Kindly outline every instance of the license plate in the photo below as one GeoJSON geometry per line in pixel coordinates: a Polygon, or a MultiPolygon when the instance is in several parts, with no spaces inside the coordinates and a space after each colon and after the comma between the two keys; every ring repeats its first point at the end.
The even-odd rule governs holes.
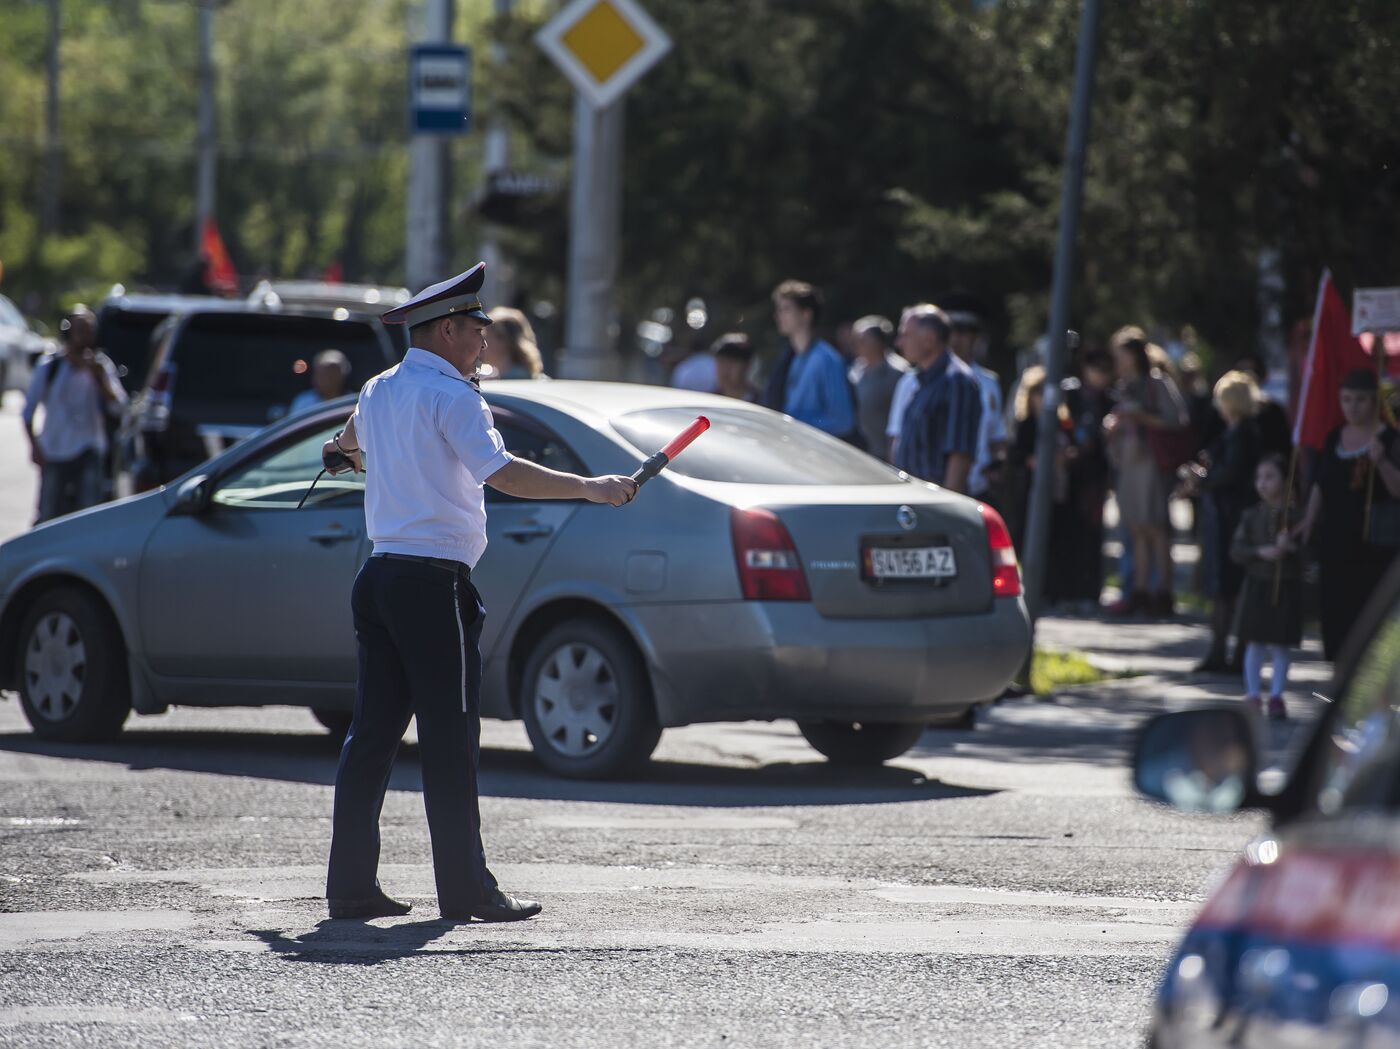
{"type": "Polygon", "coordinates": [[[934,546],[930,547],[868,547],[866,553],[867,576],[872,579],[948,579],[956,576],[956,565],[953,548],[949,546],[934,546]]]}

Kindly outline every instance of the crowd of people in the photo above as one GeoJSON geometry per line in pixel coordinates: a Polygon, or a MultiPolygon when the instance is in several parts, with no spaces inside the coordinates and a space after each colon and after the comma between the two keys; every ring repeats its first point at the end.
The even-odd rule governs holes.
{"type": "MultiPolygon", "coordinates": [[[[1056,440],[1051,460],[1043,462],[1037,434],[1047,392],[1045,368],[1033,363],[1004,391],[1000,377],[982,364],[987,347],[982,320],[972,311],[919,302],[904,309],[898,321],[871,314],[841,327],[843,338],[823,339],[822,294],[810,284],[787,279],[771,293],[780,350],[763,383],[756,382],[757,349],[748,335],[732,331],[675,364],[671,384],[764,404],[883,458],[910,475],[983,500],[1003,513],[1018,549],[1024,549],[1030,492],[1038,470],[1051,470],[1050,561],[1044,576],[1046,606],[1096,613],[1106,581],[1106,539],[1120,541],[1117,574],[1122,597],[1104,610],[1110,615],[1168,617],[1177,611],[1171,501],[1189,500],[1200,557],[1193,586],[1210,604],[1211,645],[1198,671],[1243,673],[1250,701],[1264,709],[1262,668],[1272,666],[1268,711],[1279,716],[1290,651],[1301,639],[1305,580],[1317,565],[1319,618],[1326,657],[1335,661],[1356,618],[1400,547],[1400,441],[1374,371],[1349,373],[1339,395],[1344,420],[1314,457],[1293,458],[1286,410],[1261,392],[1262,361],[1243,354],[1212,384],[1191,352],[1175,360],[1136,326],[1121,327],[1103,346],[1080,349],[1055,398],[1056,440]],[[1105,509],[1116,505],[1117,536],[1106,536],[1105,509]]],[[[100,465],[114,418],[127,400],[110,362],[95,345],[95,317],[81,306],[62,322],[62,351],[43,360],[30,381],[23,420],[40,473],[40,521],[100,501],[100,465]]],[[[528,319],[518,309],[493,308],[480,373],[483,379],[544,379],[542,357],[528,319]]],[[[311,363],[309,388],[290,408],[299,411],[346,392],[350,364],[341,352],[328,348],[311,363]]]]}
{"type": "Polygon", "coordinates": [[[1290,653],[1301,641],[1307,566],[1317,565],[1318,611],[1326,657],[1334,661],[1360,610],[1400,547],[1400,433],[1387,420],[1376,375],[1366,370],[1348,375],[1340,395],[1345,421],[1318,455],[1294,460],[1287,410],[1260,389],[1266,369],[1257,354],[1243,353],[1212,384],[1194,352],[1172,357],[1138,326],[1123,326],[1103,345],[1078,352],[1056,398],[1057,438],[1052,462],[1041,463],[1037,432],[1046,394],[1046,369],[1033,363],[1004,391],[1000,377],[983,365],[987,344],[981,318],[969,311],[924,303],[908,306],[897,321],[871,314],[842,327],[849,337],[830,342],[820,337],[822,295],[810,284],[788,279],[773,289],[773,320],[782,344],[764,386],[752,383],[755,352],[747,335],[723,335],[711,351],[685,357],[672,376],[672,384],[758,401],[880,456],[907,473],[984,501],[1004,514],[1018,549],[1024,549],[1030,495],[1037,469],[1052,470],[1051,548],[1057,554],[1045,569],[1045,604],[1081,613],[1097,612],[1112,565],[1105,555],[1115,537],[1122,549],[1115,565],[1122,597],[1101,609],[1110,616],[1166,618],[1178,612],[1172,501],[1188,500],[1200,558],[1191,585],[1209,604],[1211,645],[1197,672],[1242,674],[1250,704],[1281,718],[1290,653]],[[1116,506],[1117,536],[1106,535],[1105,510],[1116,506]],[[1273,669],[1266,706],[1262,678],[1266,662],[1273,669]]]}

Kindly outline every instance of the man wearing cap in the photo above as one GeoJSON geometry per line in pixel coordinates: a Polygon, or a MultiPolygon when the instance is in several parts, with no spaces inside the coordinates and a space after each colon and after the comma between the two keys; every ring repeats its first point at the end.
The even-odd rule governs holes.
{"type": "Polygon", "coordinates": [[[487,866],[480,831],[478,791],[480,657],[478,644],[485,612],[470,573],[486,547],[483,485],[529,499],[581,499],[620,507],[634,497],[638,486],[627,476],[586,477],[558,472],[510,456],[472,377],[485,345],[483,331],[491,322],[478,297],[486,268],[480,262],[469,271],[426,289],[382,317],[386,322],[408,324],[410,348],[401,363],[367,382],[349,423],[322,450],[330,469],[336,453],[367,470],[365,507],[368,534],[375,544],[353,587],[352,610],[360,658],[353,722],[344,744],[337,773],[327,891],[330,917],[360,919],[405,914],[411,907],[385,895],[378,885],[379,816],[395,752],[411,717],[417,718],[424,793],[440,912],[448,920],[513,921],[537,915],[541,904],[501,892],[487,866]]]}
{"type": "Polygon", "coordinates": [[[311,367],[311,387],[298,394],[291,403],[287,414],[292,415],[317,407],[323,403],[344,395],[352,372],[352,365],[344,353],[332,348],[321,351],[314,357],[311,367]]]}

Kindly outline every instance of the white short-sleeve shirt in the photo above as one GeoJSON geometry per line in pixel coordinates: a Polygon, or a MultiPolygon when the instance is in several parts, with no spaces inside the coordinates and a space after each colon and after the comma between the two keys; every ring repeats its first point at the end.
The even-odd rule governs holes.
{"type": "Polygon", "coordinates": [[[1005,443],[1008,439],[1004,420],[1000,382],[997,374],[984,367],[973,365],[973,372],[979,384],[982,410],[980,420],[976,455],[969,474],[968,491],[973,494],[981,494],[987,486],[986,472],[992,461],[992,444],[1005,443]]]}
{"type": "Polygon", "coordinates": [[[117,394],[117,402],[109,406],[102,395],[97,381],[90,371],[78,367],[56,355],[43,358],[34,369],[26,395],[22,416],[26,424],[31,424],[41,403],[45,412],[43,426],[35,441],[48,460],[57,463],[70,461],[87,451],[105,454],[108,446],[104,414],[117,414],[126,400],[115,366],[105,354],[99,354],[96,361],[106,374],[109,388],[117,394]]]}
{"type": "Polygon", "coordinates": [[[886,436],[897,439],[902,433],[904,416],[913,397],[919,386],[917,369],[911,368],[900,377],[894,388],[886,430],[886,436]]]}
{"type": "Polygon", "coordinates": [[[446,558],[475,566],[487,544],[483,483],[512,459],[494,425],[492,413],[480,393],[443,358],[417,347],[409,349],[402,363],[371,379],[361,390],[354,418],[357,442],[363,451],[366,474],[366,524],[375,552],[446,558]]]}

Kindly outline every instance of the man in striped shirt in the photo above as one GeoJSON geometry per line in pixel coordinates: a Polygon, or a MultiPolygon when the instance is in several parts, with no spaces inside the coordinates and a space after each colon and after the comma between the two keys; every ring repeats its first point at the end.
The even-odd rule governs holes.
{"type": "Polygon", "coordinates": [[[904,413],[901,432],[896,451],[896,466],[910,474],[966,495],[971,466],[977,450],[982,407],[980,385],[968,365],[948,350],[950,326],[946,313],[933,304],[919,304],[903,311],[896,344],[918,371],[918,387],[904,413]]]}

